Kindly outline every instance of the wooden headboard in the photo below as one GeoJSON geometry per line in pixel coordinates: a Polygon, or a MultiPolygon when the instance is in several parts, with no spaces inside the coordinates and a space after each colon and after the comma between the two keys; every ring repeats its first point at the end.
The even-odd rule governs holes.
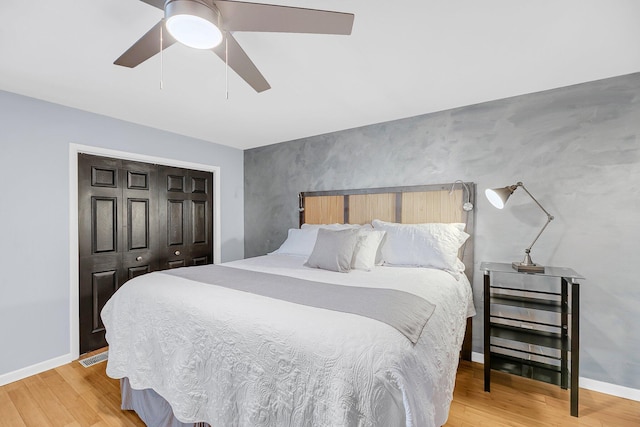
{"type": "MultiPolygon", "coordinates": [[[[375,219],[406,224],[425,223],[466,223],[465,231],[471,236],[460,250],[459,256],[465,265],[465,272],[471,284],[473,282],[474,260],[474,210],[464,210],[463,205],[468,202],[475,205],[476,185],[472,182],[457,181],[453,183],[433,185],[413,186],[309,192],[300,192],[300,223],[319,224],[344,223],[353,224],[366,224],[375,219]]],[[[462,357],[466,360],[471,360],[471,319],[468,319],[465,341],[462,351],[462,357]]]]}

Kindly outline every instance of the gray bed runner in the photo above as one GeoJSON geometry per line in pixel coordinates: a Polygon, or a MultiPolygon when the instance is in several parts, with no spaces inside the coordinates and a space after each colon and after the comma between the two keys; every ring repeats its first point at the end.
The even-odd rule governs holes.
{"type": "Polygon", "coordinates": [[[419,296],[399,290],[338,285],[312,281],[285,276],[209,264],[205,275],[201,266],[162,271],[157,273],[172,275],[195,281],[214,285],[308,306],[355,314],[377,320],[392,326],[404,335],[414,344],[418,341],[424,327],[435,309],[435,305],[419,296]]]}

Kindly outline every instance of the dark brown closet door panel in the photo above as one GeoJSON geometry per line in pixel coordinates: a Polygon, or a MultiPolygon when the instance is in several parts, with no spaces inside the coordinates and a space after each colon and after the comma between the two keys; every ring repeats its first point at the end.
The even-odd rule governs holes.
{"type": "Polygon", "coordinates": [[[153,246],[158,244],[154,241],[157,230],[157,222],[154,217],[157,211],[157,200],[156,165],[127,161],[122,161],[121,170],[123,179],[122,186],[122,197],[126,202],[126,213],[124,226],[126,230],[127,244],[126,251],[139,250],[152,250],[153,246]]]}
{"type": "Polygon", "coordinates": [[[81,354],[106,346],[105,333],[100,314],[105,304],[122,283],[120,276],[120,255],[97,255],[96,256],[81,258],[80,263],[81,267],[80,271],[79,304],[80,350],[81,354]]]}
{"type": "Polygon", "coordinates": [[[209,256],[208,255],[204,255],[204,256],[197,257],[193,257],[192,260],[192,265],[196,266],[197,265],[204,265],[212,263],[212,262],[209,256]]]}
{"type": "Polygon", "coordinates": [[[78,169],[78,197],[79,253],[80,257],[100,253],[115,252],[119,251],[120,238],[119,227],[121,223],[121,208],[119,202],[120,196],[118,162],[115,160],[81,154],[79,158],[78,169]]]}
{"type": "MultiPolygon", "coordinates": [[[[185,266],[190,253],[188,244],[189,242],[188,230],[186,224],[188,220],[187,213],[189,207],[186,200],[169,199],[167,202],[166,214],[167,212],[166,222],[163,223],[161,218],[161,226],[164,224],[166,228],[166,241],[164,249],[161,252],[160,269],[167,269],[185,266]]],[[[183,197],[184,193],[176,194],[171,192],[170,197],[183,197]]]]}
{"type": "Polygon", "coordinates": [[[123,203],[126,203],[123,226],[126,243],[123,248],[123,269],[127,272],[121,277],[124,281],[141,274],[159,269],[155,257],[155,252],[159,246],[157,216],[158,203],[157,198],[157,165],[123,160],[121,166],[123,203]]]}
{"type": "Polygon", "coordinates": [[[114,197],[92,197],[91,200],[91,240],[92,252],[93,254],[109,252],[117,252],[118,235],[118,199],[114,197]]]}
{"type": "Polygon", "coordinates": [[[159,210],[158,219],[160,246],[158,253],[159,259],[159,269],[169,269],[188,265],[190,254],[189,246],[191,238],[190,228],[189,195],[187,185],[189,183],[188,170],[184,169],[165,166],[158,166],[158,184],[159,190],[158,194],[159,210]]]}
{"type": "Polygon", "coordinates": [[[184,223],[185,224],[185,200],[167,200],[167,220],[166,224],[167,232],[167,246],[180,246],[184,245],[186,240],[184,223]]]}
{"type": "Polygon", "coordinates": [[[134,277],[160,269],[156,253],[160,244],[158,236],[158,225],[157,216],[158,206],[157,165],[132,161],[122,160],[120,168],[122,179],[122,197],[125,208],[123,229],[124,237],[126,241],[122,249],[122,260],[119,278],[122,284],[134,277]]]}
{"type": "Polygon", "coordinates": [[[105,161],[101,161],[102,164],[98,165],[93,165],[91,168],[91,185],[95,187],[107,187],[116,188],[118,181],[117,161],[110,159],[106,159],[105,161]]]}
{"type": "Polygon", "coordinates": [[[79,317],[80,333],[80,350],[81,354],[107,345],[104,335],[105,331],[100,315],[102,309],[108,300],[118,288],[121,282],[119,276],[119,261],[113,257],[101,257],[81,260],[82,269],[80,273],[80,281],[82,285],[79,289],[80,307],[79,317]]]}
{"type": "Polygon", "coordinates": [[[127,246],[128,250],[143,249],[149,249],[149,234],[150,230],[149,207],[149,199],[127,199],[127,221],[128,227],[127,240],[128,244],[127,246]]]}
{"type": "Polygon", "coordinates": [[[212,249],[212,232],[211,221],[208,214],[208,202],[199,200],[191,200],[191,235],[192,239],[190,247],[191,265],[201,265],[211,263],[212,249]]]}
{"type": "MultiPolygon", "coordinates": [[[[174,268],[187,265],[187,260],[190,255],[190,250],[189,246],[190,236],[188,224],[188,215],[189,206],[185,200],[170,199],[165,201],[165,209],[160,208],[159,219],[160,231],[159,235],[161,246],[159,253],[159,268],[162,269],[174,268]]],[[[170,195],[174,197],[175,193],[170,195]]]]}
{"type": "Polygon", "coordinates": [[[182,259],[171,260],[167,261],[167,269],[171,269],[175,268],[184,267],[186,266],[185,259],[183,256],[182,259]]]}
{"type": "Polygon", "coordinates": [[[108,300],[118,287],[117,269],[112,270],[95,272],[92,275],[92,319],[92,333],[99,332],[104,330],[104,325],[100,317],[100,312],[108,300]]]}
{"type": "Polygon", "coordinates": [[[129,170],[127,173],[127,188],[135,190],[149,190],[150,181],[150,177],[148,172],[140,171],[133,171],[129,170]]]}
{"type": "Polygon", "coordinates": [[[127,273],[127,280],[131,279],[138,276],[145,274],[151,271],[151,269],[149,265],[143,265],[141,266],[133,266],[128,268],[127,273]]]}
{"type": "Polygon", "coordinates": [[[166,180],[166,191],[169,192],[181,193],[185,193],[186,170],[180,170],[182,169],[164,167],[166,168],[163,169],[167,171],[166,180]]]}
{"type": "Polygon", "coordinates": [[[191,228],[190,257],[191,255],[190,265],[199,265],[213,263],[213,221],[212,217],[213,207],[213,174],[201,171],[190,171],[190,212],[191,216],[190,221],[191,228]]]}
{"type": "Polygon", "coordinates": [[[213,174],[209,172],[192,170],[188,170],[188,175],[190,182],[189,191],[192,195],[192,200],[205,200],[212,201],[213,189],[213,174]]]}
{"type": "Polygon", "coordinates": [[[209,239],[208,232],[207,217],[207,201],[192,201],[191,210],[192,216],[191,220],[192,226],[192,244],[207,244],[209,239]]]}
{"type": "MultiPolygon", "coordinates": [[[[204,194],[211,193],[208,188],[210,179],[207,179],[210,177],[204,176],[192,176],[191,183],[191,192],[195,194],[204,194]]],[[[194,175],[198,174],[203,172],[196,171],[192,171],[194,175]]]]}
{"type": "Polygon", "coordinates": [[[99,314],[105,303],[122,283],[120,267],[122,261],[123,237],[122,176],[120,160],[81,154],[78,157],[78,180],[79,266],[79,292],[80,352],[84,353],[105,346],[104,329],[99,314]]]}

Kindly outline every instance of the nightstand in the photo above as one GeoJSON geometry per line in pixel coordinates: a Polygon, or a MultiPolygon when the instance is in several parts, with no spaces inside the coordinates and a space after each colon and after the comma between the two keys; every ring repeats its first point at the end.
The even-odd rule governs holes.
{"type": "Polygon", "coordinates": [[[584,278],[570,268],[546,267],[544,272],[536,273],[517,272],[509,263],[482,262],[480,268],[484,275],[484,377],[485,391],[490,392],[491,369],[498,370],[558,385],[564,389],[571,388],[570,414],[578,417],[579,339],[579,280],[584,278]]]}

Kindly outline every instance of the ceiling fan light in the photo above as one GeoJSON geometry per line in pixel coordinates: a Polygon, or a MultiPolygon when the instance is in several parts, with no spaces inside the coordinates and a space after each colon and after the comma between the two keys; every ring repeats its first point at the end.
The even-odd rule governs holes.
{"type": "Polygon", "coordinates": [[[193,0],[175,0],[167,3],[165,8],[166,26],[167,31],[179,42],[190,47],[200,49],[210,49],[222,43],[223,35],[215,23],[217,20],[217,15],[215,11],[205,5],[193,0]]]}

